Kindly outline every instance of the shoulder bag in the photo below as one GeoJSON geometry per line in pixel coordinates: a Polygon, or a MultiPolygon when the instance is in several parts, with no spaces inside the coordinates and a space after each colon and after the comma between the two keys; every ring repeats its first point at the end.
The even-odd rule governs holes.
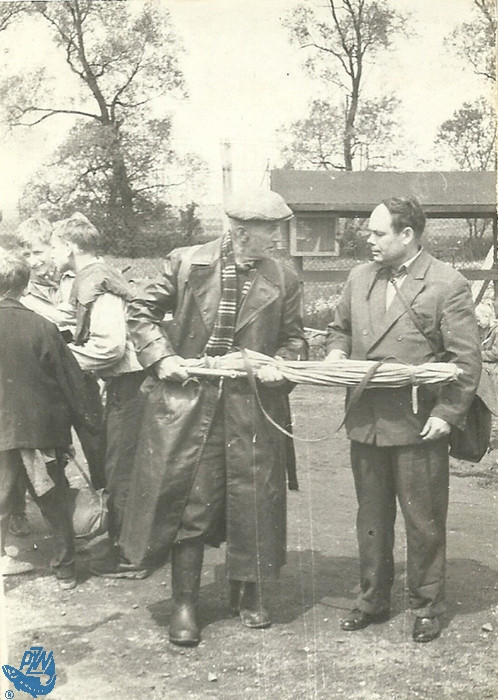
{"type": "MultiPolygon", "coordinates": [[[[492,420],[492,413],[496,410],[493,398],[495,392],[492,379],[483,367],[478,388],[467,413],[465,424],[462,430],[452,425],[449,437],[449,454],[454,458],[475,463],[481,460],[490,447],[492,420]]],[[[439,351],[432,339],[425,332],[416,314],[405,298],[395,280],[392,280],[396,293],[417,329],[427,341],[435,356],[438,357],[439,351]]]]}

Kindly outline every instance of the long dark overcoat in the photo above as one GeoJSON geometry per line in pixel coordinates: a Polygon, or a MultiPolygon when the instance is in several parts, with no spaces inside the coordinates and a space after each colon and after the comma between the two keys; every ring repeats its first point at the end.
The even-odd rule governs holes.
{"type": "MultiPolygon", "coordinates": [[[[127,558],[139,565],[152,555],[166,553],[174,541],[219,400],[219,386],[208,381],[180,383],[151,381],[126,514],[121,542],[127,558]]],[[[286,529],[285,438],[264,418],[247,383],[241,380],[225,380],[223,388],[225,419],[227,491],[226,517],[221,525],[226,527],[228,565],[232,562],[239,578],[251,577],[256,568],[267,574],[277,570],[284,563],[286,529]]],[[[204,245],[174,250],[166,260],[162,278],[146,287],[142,294],[129,304],[129,325],[139,360],[146,369],[162,358],[174,354],[187,358],[201,357],[214,325],[221,294],[220,239],[204,245]],[[160,325],[167,311],[174,315],[166,331],[160,325]]],[[[278,261],[266,259],[259,262],[252,284],[239,310],[235,331],[234,346],[292,359],[306,359],[307,348],[303,333],[299,282],[294,272],[278,261]]],[[[265,410],[277,421],[285,420],[288,388],[260,388],[265,410]]],[[[214,544],[225,534],[217,531],[213,537],[214,544]]]]}

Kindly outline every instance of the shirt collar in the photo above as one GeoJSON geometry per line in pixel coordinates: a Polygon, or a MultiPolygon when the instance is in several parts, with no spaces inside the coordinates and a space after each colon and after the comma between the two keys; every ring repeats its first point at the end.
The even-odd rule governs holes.
{"type": "Polygon", "coordinates": [[[394,271],[395,273],[402,274],[406,274],[406,273],[410,267],[415,261],[418,258],[422,251],[422,248],[419,248],[418,252],[412,257],[406,261],[394,271]]]}

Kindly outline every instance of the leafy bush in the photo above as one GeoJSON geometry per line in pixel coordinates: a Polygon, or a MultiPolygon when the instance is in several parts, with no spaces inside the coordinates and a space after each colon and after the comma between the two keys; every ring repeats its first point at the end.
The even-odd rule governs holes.
{"type": "Polygon", "coordinates": [[[325,329],[328,323],[333,320],[336,307],[341,293],[337,291],[329,297],[319,297],[305,303],[304,314],[304,326],[316,329],[325,329]]]}

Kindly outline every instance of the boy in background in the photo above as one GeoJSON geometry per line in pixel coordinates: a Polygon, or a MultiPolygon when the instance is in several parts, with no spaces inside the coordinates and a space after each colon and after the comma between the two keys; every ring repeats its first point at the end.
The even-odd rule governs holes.
{"type": "MultiPolygon", "coordinates": [[[[67,342],[72,340],[76,322],[76,312],[70,301],[71,293],[75,275],[72,270],[59,271],[54,262],[51,242],[54,231],[52,224],[42,217],[30,217],[19,225],[16,237],[31,268],[31,277],[27,292],[23,299],[23,304],[48,320],[56,324],[67,342]]],[[[75,424],[75,428],[88,465],[92,483],[95,489],[103,488],[105,484],[104,468],[105,446],[103,430],[103,410],[98,383],[89,373],[85,378],[87,393],[91,399],[96,422],[101,422],[101,431],[90,432],[83,425],[75,424]]],[[[22,516],[18,515],[20,503],[11,519],[10,531],[14,534],[27,534],[18,531],[22,525],[22,516]]]]}
{"type": "Polygon", "coordinates": [[[145,374],[138,361],[127,329],[126,316],[127,303],[132,297],[131,289],[120,272],[106,262],[98,253],[102,240],[100,232],[82,213],[76,213],[60,223],[52,237],[52,251],[58,271],[71,270],[76,274],[69,301],[73,306],[77,319],[72,341],[68,346],[88,378],[94,377],[106,382],[106,402],[104,428],[105,458],[105,488],[109,495],[109,527],[110,547],[103,559],[95,559],[89,567],[95,575],[114,578],[140,579],[147,575],[147,569],[134,566],[122,557],[117,545],[127,504],[130,478],[133,469],[145,398],[140,390],[145,374]]]}
{"type": "Polygon", "coordinates": [[[71,442],[71,424],[76,419],[87,422],[80,408],[84,403],[85,394],[82,374],[56,326],[24,306],[19,299],[25,294],[30,278],[30,265],[23,256],[12,252],[0,251],[0,391],[0,571],[4,576],[30,572],[34,566],[6,554],[5,543],[12,506],[12,494],[22,478],[54,533],[54,555],[51,565],[62,588],[69,589],[76,587],[73,531],[68,499],[68,486],[64,476],[64,454],[71,442]]]}
{"type": "MultiPolygon", "coordinates": [[[[10,249],[20,246],[31,267],[31,275],[28,287],[23,298],[23,304],[28,308],[56,324],[63,334],[70,333],[71,321],[70,315],[58,309],[63,299],[61,292],[60,284],[51,253],[50,240],[52,233],[52,225],[46,218],[32,216],[20,224],[15,235],[4,247],[10,249]]],[[[30,534],[31,528],[26,513],[25,485],[20,478],[17,485],[12,494],[12,512],[9,525],[9,532],[15,536],[26,536],[30,534]]],[[[72,277],[65,280],[65,286],[72,285],[72,277]]]]}

